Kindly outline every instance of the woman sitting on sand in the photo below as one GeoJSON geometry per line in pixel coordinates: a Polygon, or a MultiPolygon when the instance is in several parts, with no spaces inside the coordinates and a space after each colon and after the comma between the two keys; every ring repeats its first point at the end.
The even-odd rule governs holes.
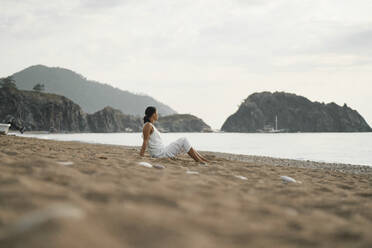
{"type": "Polygon", "coordinates": [[[209,161],[199,154],[196,150],[192,148],[187,138],[183,137],[178,139],[167,146],[164,146],[159,132],[154,125],[154,122],[158,120],[158,115],[157,111],[155,107],[148,106],[145,111],[143,131],[142,138],[143,136],[143,142],[142,147],[140,152],[140,156],[144,156],[145,151],[147,146],[151,157],[159,157],[157,158],[166,157],[173,158],[182,153],[187,152],[196,162],[200,162],[204,164],[209,161]]]}

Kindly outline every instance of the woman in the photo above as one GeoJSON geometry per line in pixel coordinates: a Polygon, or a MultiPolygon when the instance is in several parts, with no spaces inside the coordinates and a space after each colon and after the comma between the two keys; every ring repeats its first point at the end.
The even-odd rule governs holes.
{"type": "Polygon", "coordinates": [[[204,164],[209,161],[199,154],[196,150],[192,148],[187,138],[183,137],[178,139],[167,146],[164,146],[159,132],[154,125],[154,122],[158,120],[158,115],[157,111],[155,107],[150,106],[145,109],[143,132],[142,136],[143,138],[143,142],[142,147],[140,152],[140,156],[144,156],[145,151],[147,146],[151,157],[166,157],[173,158],[182,153],[187,152],[195,161],[200,162],[204,164]]]}

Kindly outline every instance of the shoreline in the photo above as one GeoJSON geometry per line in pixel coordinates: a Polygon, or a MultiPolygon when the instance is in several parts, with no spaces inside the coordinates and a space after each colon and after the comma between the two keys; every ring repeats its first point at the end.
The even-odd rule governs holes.
{"type": "MultiPolygon", "coordinates": [[[[293,132],[275,133],[271,133],[251,132],[231,132],[219,131],[215,131],[213,132],[161,132],[164,133],[225,133],[246,134],[269,134],[269,135],[273,134],[277,135],[284,134],[335,134],[339,133],[344,134],[359,134],[372,133],[372,131],[368,131],[360,132],[362,131],[354,132],[336,132],[338,131],[332,132],[293,132]]],[[[40,133],[47,134],[74,134],[91,133],[95,133],[99,134],[99,133],[103,134],[110,133],[142,133],[140,132],[85,132],[79,131],[81,132],[70,131],[60,132],[40,131],[25,131],[25,133],[36,134],[40,133]]],[[[9,133],[13,134],[15,133],[19,133],[19,131],[11,130],[9,130],[9,133]]]]}
{"type": "Polygon", "coordinates": [[[247,162],[261,164],[268,164],[274,166],[293,167],[298,168],[319,169],[330,170],[348,173],[358,174],[363,173],[372,174],[372,166],[341,163],[336,163],[320,162],[308,160],[300,160],[262,156],[250,155],[240,154],[226,153],[220,152],[200,151],[207,154],[214,154],[219,157],[224,158],[230,159],[236,161],[247,162]]]}
{"type": "MultiPolygon", "coordinates": [[[[285,166],[298,168],[321,169],[325,169],[343,172],[348,173],[358,174],[363,173],[372,174],[372,165],[364,165],[352,164],[333,162],[321,162],[310,160],[300,160],[284,158],[280,158],[267,156],[250,155],[242,154],[211,151],[200,150],[198,151],[206,154],[213,155],[219,158],[223,158],[228,159],[234,161],[247,162],[261,164],[266,164],[276,166],[285,166]]],[[[43,140],[52,140],[58,142],[77,142],[83,144],[96,144],[110,146],[117,146],[130,149],[136,149],[140,150],[141,146],[131,146],[110,144],[79,141],[65,141],[49,139],[40,139],[43,140]]],[[[10,136],[15,136],[25,138],[32,138],[39,139],[41,138],[19,136],[14,134],[10,134],[10,136]]]]}

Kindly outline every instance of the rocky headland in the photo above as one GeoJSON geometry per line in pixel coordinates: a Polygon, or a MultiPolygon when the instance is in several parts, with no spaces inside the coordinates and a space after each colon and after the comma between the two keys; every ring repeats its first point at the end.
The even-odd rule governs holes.
{"type": "Polygon", "coordinates": [[[326,103],[313,102],[304,97],[293,94],[282,92],[264,92],[260,93],[255,93],[251,95],[241,103],[237,112],[228,117],[220,130],[227,132],[257,132],[269,126],[288,132],[368,132],[372,131],[370,127],[365,120],[357,111],[352,109],[345,104],[342,106],[332,103],[324,104],[326,103]],[[278,125],[276,128],[276,117],[278,125]]]}
{"type": "Polygon", "coordinates": [[[203,120],[195,116],[188,114],[173,114],[175,115],[170,115],[161,117],[159,118],[158,123],[156,123],[160,130],[164,132],[212,132],[212,131],[211,127],[206,124],[203,120]]]}
{"type": "MultiPolygon", "coordinates": [[[[25,127],[26,131],[76,132],[98,132],[102,133],[115,132],[138,132],[142,130],[143,122],[141,117],[125,114],[119,110],[108,106],[92,114],[85,113],[80,106],[66,97],[50,93],[46,93],[33,91],[25,91],[14,88],[0,88],[0,122],[5,123],[11,122],[18,127],[25,127]]],[[[160,117],[159,122],[155,124],[162,130],[166,132],[202,132],[211,130],[209,126],[200,119],[192,115],[175,114],[175,115],[160,117]]]]}

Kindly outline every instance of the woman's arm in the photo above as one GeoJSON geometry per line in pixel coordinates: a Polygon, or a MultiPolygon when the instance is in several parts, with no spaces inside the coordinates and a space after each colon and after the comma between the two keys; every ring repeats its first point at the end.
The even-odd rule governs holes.
{"type": "Polygon", "coordinates": [[[150,134],[152,127],[151,125],[145,125],[143,129],[143,142],[142,147],[140,152],[140,156],[144,156],[145,151],[150,137],[150,134]]]}

